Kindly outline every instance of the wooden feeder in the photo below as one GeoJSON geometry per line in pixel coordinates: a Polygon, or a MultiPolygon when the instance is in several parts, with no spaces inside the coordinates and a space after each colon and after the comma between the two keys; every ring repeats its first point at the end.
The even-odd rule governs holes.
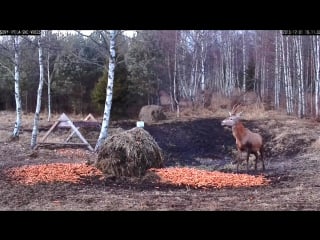
{"type": "Polygon", "coordinates": [[[81,128],[94,127],[92,126],[101,128],[101,126],[95,118],[90,114],[82,121],[76,121],[72,122],[69,118],[64,112],[59,118],[51,127],[42,138],[36,147],[46,147],[50,148],[61,147],[87,147],[90,151],[94,151],[94,149],[87,140],[81,133],[79,130],[81,128]],[[50,142],[46,141],[48,137],[56,128],[70,128],[72,131],[68,136],[63,142],[50,142]],[[81,141],[81,143],[72,143],[68,141],[73,137],[74,133],[75,134],[78,136],[81,141]]]}

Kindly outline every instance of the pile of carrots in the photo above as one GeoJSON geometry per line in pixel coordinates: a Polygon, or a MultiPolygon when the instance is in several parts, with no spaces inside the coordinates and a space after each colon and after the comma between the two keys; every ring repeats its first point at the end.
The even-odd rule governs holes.
{"type": "Polygon", "coordinates": [[[89,166],[83,163],[53,163],[50,164],[26,166],[8,169],[6,172],[6,174],[12,181],[27,185],[32,185],[38,183],[68,182],[73,183],[80,183],[81,178],[88,177],[92,177],[97,176],[103,178],[102,172],[95,167],[89,166]]]}
{"type": "Polygon", "coordinates": [[[197,189],[198,188],[206,189],[210,188],[239,187],[246,187],[266,185],[270,182],[263,175],[255,176],[244,174],[226,173],[215,171],[210,171],[197,169],[193,168],[183,167],[173,167],[171,168],[154,169],[156,168],[150,169],[150,170],[156,173],[160,177],[160,181],[171,184],[179,186],[184,186],[197,189]]]}
{"type": "MultiPolygon", "coordinates": [[[[267,185],[270,181],[261,175],[255,176],[244,174],[226,173],[215,171],[210,171],[184,167],[172,167],[166,168],[157,169],[153,168],[149,170],[160,177],[160,182],[177,186],[189,187],[196,189],[222,188],[229,187],[235,188],[238,187],[246,187],[267,185]]],[[[30,185],[38,183],[68,182],[73,183],[79,183],[84,177],[96,177],[101,180],[104,178],[103,173],[95,167],[86,165],[85,163],[53,163],[51,164],[35,165],[6,169],[6,175],[13,181],[22,184],[30,185]]]]}

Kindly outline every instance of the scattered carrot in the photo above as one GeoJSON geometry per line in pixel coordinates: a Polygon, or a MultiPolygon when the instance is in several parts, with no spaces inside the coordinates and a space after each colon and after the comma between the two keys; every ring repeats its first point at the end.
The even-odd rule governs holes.
{"type": "Polygon", "coordinates": [[[60,182],[64,182],[79,183],[81,178],[86,177],[95,177],[93,176],[103,177],[102,172],[95,167],[89,166],[83,163],[53,163],[50,164],[26,166],[8,169],[6,172],[7,176],[12,180],[19,183],[29,185],[35,184],[41,182],[45,183],[60,182]]]}
{"type": "Polygon", "coordinates": [[[267,185],[270,181],[261,175],[255,176],[244,174],[226,173],[215,171],[209,171],[192,168],[184,167],[181,168],[177,167],[173,167],[171,168],[166,168],[158,169],[152,168],[151,171],[156,173],[160,177],[160,181],[171,184],[179,186],[187,186],[193,188],[205,188],[203,189],[212,188],[235,187],[245,187],[267,185]]]}
{"type": "MultiPolygon", "coordinates": [[[[215,171],[209,171],[185,167],[171,167],[169,168],[162,168],[158,169],[154,168],[148,170],[153,172],[160,177],[160,182],[167,183],[177,186],[185,186],[196,189],[222,188],[227,187],[245,187],[266,185],[271,181],[262,176],[263,175],[255,176],[244,174],[226,173],[215,171]]],[[[5,170],[7,175],[12,181],[22,184],[31,185],[41,182],[43,183],[62,182],[79,183],[82,177],[97,177],[103,180],[103,173],[95,167],[87,165],[83,163],[54,163],[50,164],[26,166],[5,170]]]]}

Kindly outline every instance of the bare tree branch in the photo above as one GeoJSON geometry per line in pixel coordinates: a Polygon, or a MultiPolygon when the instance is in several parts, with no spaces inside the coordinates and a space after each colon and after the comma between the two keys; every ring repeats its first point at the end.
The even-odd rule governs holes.
{"type": "Polygon", "coordinates": [[[6,66],[2,63],[0,61],[0,66],[2,66],[4,68],[14,77],[14,74],[10,68],[6,66]]]}
{"type": "Polygon", "coordinates": [[[101,49],[102,48],[108,55],[108,56],[110,55],[109,48],[108,50],[109,46],[109,45],[103,35],[101,30],[97,31],[100,35],[101,36],[103,41],[105,44],[105,46],[100,43],[94,39],[91,35],[89,36],[88,36],[84,34],[80,32],[82,31],[76,30],[75,30],[78,34],[85,37],[90,39],[93,42],[101,49]]]}
{"type": "Polygon", "coordinates": [[[100,64],[97,62],[91,61],[81,57],[81,56],[78,55],[72,52],[70,52],[71,55],[75,57],[83,63],[87,63],[95,65],[103,68],[105,65],[106,64],[100,64]]]}

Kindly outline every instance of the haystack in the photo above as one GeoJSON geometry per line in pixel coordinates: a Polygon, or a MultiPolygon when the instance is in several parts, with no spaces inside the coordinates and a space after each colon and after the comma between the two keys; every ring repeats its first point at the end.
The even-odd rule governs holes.
{"type": "Polygon", "coordinates": [[[144,175],[149,168],[158,168],[163,167],[163,155],[162,150],[150,134],[142,128],[135,127],[131,129],[109,137],[105,142],[98,153],[98,158],[95,164],[95,166],[108,176],[112,176],[119,177],[123,176],[130,177],[139,177],[144,175]]]}
{"type": "Polygon", "coordinates": [[[162,106],[154,105],[146,105],[141,108],[139,115],[139,119],[144,122],[149,123],[155,122],[160,120],[164,120],[166,119],[166,115],[164,114],[164,110],[162,106]]]}

